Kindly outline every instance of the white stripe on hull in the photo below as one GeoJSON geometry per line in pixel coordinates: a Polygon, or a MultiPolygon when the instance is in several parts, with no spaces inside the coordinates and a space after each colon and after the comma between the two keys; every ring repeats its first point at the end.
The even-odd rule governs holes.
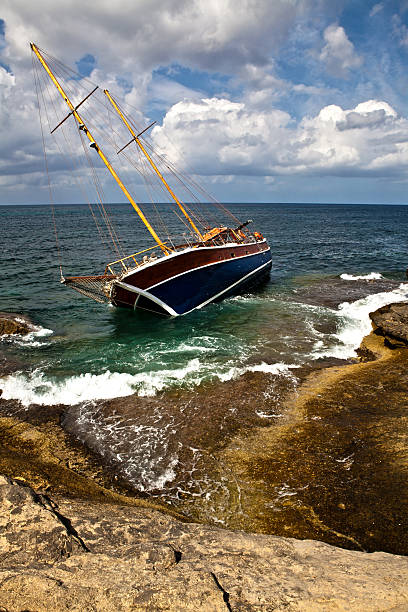
{"type": "Polygon", "coordinates": [[[165,310],[172,316],[179,316],[177,312],[164,302],[147,291],[120,281],[118,281],[114,284],[129,291],[143,296],[162,307],[165,310]]]}
{"type": "Polygon", "coordinates": [[[225,289],[199,305],[187,312],[182,314],[187,314],[192,311],[196,309],[200,309],[206,305],[210,303],[222,295],[227,292],[252,275],[259,271],[260,271],[272,262],[268,261],[256,269],[252,271],[225,289]]]}

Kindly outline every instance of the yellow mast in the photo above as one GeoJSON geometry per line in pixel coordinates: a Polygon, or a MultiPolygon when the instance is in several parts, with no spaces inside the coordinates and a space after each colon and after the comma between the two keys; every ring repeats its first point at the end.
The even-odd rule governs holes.
{"type": "Polygon", "coordinates": [[[84,121],[75,108],[54,75],[37,47],[34,43],[30,43],[31,48],[50,77],[59,92],[68,106],[71,112],[81,127],[113,177],[116,181],[123,192],[157,243],[165,254],[168,254],[169,249],[164,244],[148,221],[144,214],[128,191],[104,154],[97,144],[90,132],[86,126],[84,121]]]}
{"type": "Polygon", "coordinates": [[[181,203],[168,184],[148,153],[143,145],[141,141],[135,133],[124,115],[121,111],[118,106],[107,89],[105,89],[104,92],[113,106],[132,135],[135,141],[142,151],[158,176],[161,180],[172,197],[202,242],[203,237],[202,235],[181,203]]]}

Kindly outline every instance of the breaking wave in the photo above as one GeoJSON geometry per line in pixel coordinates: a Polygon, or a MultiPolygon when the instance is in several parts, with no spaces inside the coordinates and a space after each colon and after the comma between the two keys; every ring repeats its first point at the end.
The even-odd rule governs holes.
{"type": "MultiPolygon", "coordinates": [[[[14,334],[10,335],[8,334],[0,335],[0,341],[4,343],[10,344],[14,344],[19,345],[25,347],[39,347],[45,344],[44,341],[39,341],[38,339],[47,337],[53,334],[53,330],[42,327],[37,325],[31,324],[32,331],[24,335],[20,334],[14,334]]],[[[21,323],[28,323],[24,319],[20,319],[19,317],[15,317],[15,320],[21,323]]]]}
{"type": "Polygon", "coordinates": [[[402,283],[398,288],[392,291],[373,294],[351,303],[347,302],[340,304],[337,311],[338,323],[337,332],[331,335],[328,343],[320,339],[315,345],[314,352],[314,358],[327,357],[334,357],[342,359],[346,359],[356,356],[355,350],[360,344],[364,336],[370,333],[372,329],[371,321],[368,314],[387,304],[399,302],[407,300],[408,296],[408,283],[402,283]]]}
{"type": "Polygon", "coordinates": [[[48,405],[61,404],[72,406],[83,402],[128,396],[135,393],[140,396],[152,396],[169,387],[180,386],[191,387],[199,384],[205,380],[217,379],[223,382],[233,379],[249,371],[256,371],[279,375],[299,366],[281,363],[269,364],[263,362],[255,365],[238,367],[226,364],[217,371],[213,371],[213,365],[195,358],[190,360],[184,367],[132,374],[107,371],[101,374],[93,374],[87,373],[60,380],[47,376],[44,372],[38,369],[29,374],[18,372],[0,379],[0,386],[3,399],[17,399],[25,406],[32,404],[48,405]]]}

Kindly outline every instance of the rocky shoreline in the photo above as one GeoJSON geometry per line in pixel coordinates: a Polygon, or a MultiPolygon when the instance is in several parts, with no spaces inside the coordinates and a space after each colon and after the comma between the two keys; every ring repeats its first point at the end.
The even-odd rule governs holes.
{"type": "MultiPolygon", "coordinates": [[[[327,368],[311,374],[285,402],[292,417],[278,426],[252,430],[249,434],[238,436],[221,456],[222,461],[230,467],[241,483],[241,502],[243,510],[250,519],[252,531],[320,540],[347,548],[372,552],[378,550],[408,555],[408,487],[407,483],[408,459],[408,352],[406,348],[389,349],[389,320],[398,317],[401,324],[408,311],[408,303],[391,305],[371,315],[376,322],[374,331],[364,339],[359,350],[360,359],[357,363],[327,368]],[[281,490],[281,501],[277,504],[275,500],[276,490],[281,490]]],[[[394,332],[394,342],[403,342],[402,335],[394,332]]]]}
{"type": "MultiPolygon", "coordinates": [[[[64,407],[24,409],[12,400],[0,399],[0,459],[2,512],[0,605],[7,610],[197,610],[404,610],[408,608],[408,558],[383,552],[368,553],[336,548],[329,544],[360,550],[400,552],[407,555],[407,485],[408,453],[407,428],[408,302],[386,306],[371,315],[374,329],[359,348],[360,363],[323,369],[309,374],[300,387],[285,400],[292,417],[279,427],[256,427],[256,422],[233,434],[232,443],[222,448],[219,457],[241,478],[246,530],[294,536],[300,539],[231,531],[186,522],[186,518],[169,506],[136,496],[127,483],[101,463],[99,457],[60,426],[64,407]],[[282,478],[291,488],[302,490],[302,503],[295,503],[288,497],[268,514],[258,512],[282,478]],[[245,496],[245,482],[252,486],[245,496]],[[368,480],[363,478],[376,465],[368,480]],[[107,578],[100,584],[101,572],[107,578]]],[[[238,383],[230,388],[245,402],[238,383]]]]}

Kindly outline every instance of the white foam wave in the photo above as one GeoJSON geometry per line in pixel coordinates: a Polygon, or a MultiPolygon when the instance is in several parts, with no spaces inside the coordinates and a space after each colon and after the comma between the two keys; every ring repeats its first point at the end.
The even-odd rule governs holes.
{"type": "Polygon", "coordinates": [[[355,280],[377,280],[385,278],[379,273],[375,272],[372,272],[366,275],[359,275],[355,276],[350,274],[345,273],[340,275],[340,278],[344,280],[354,281],[355,280]]]}
{"type": "Polygon", "coordinates": [[[137,415],[125,417],[115,411],[107,416],[91,403],[85,403],[73,409],[75,428],[75,434],[86,444],[102,455],[109,463],[114,464],[121,474],[125,476],[128,481],[134,483],[139,490],[151,492],[162,489],[176,477],[176,469],[179,462],[177,452],[169,448],[172,438],[177,431],[174,416],[162,412],[161,408],[153,407],[145,417],[146,422],[140,422],[137,415]]]}
{"type": "Polygon", "coordinates": [[[335,341],[329,346],[325,345],[320,339],[315,345],[313,354],[314,358],[327,357],[333,357],[344,359],[356,356],[355,350],[360,344],[364,336],[371,332],[372,328],[371,321],[368,314],[383,306],[389,304],[404,301],[408,299],[408,284],[403,283],[396,289],[389,292],[383,292],[371,295],[351,303],[345,302],[339,305],[337,313],[339,318],[338,332],[330,337],[335,341]]]}
{"type": "Polygon", "coordinates": [[[261,372],[278,375],[288,373],[291,369],[299,366],[281,363],[267,364],[263,362],[255,365],[238,367],[234,366],[225,366],[218,371],[214,371],[214,366],[209,363],[202,362],[197,358],[189,361],[184,367],[132,374],[107,371],[99,375],[87,373],[70,377],[59,381],[36,369],[31,374],[15,373],[0,379],[0,387],[3,392],[1,396],[5,399],[18,399],[25,407],[31,404],[50,405],[57,404],[74,405],[94,400],[109,399],[131,395],[135,393],[141,396],[153,396],[166,388],[183,384],[191,386],[199,384],[205,379],[217,378],[223,382],[236,378],[248,371],[261,372]]]}
{"type": "Polygon", "coordinates": [[[175,456],[171,458],[169,463],[163,472],[154,478],[148,481],[144,488],[147,491],[151,491],[157,489],[163,489],[166,483],[173,481],[176,476],[175,468],[178,463],[178,458],[179,457],[175,456]]]}
{"type": "Polygon", "coordinates": [[[47,378],[43,372],[36,370],[27,376],[21,373],[16,373],[0,379],[0,387],[3,392],[1,396],[5,399],[18,399],[25,407],[31,404],[50,405],[57,404],[74,405],[86,401],[98,399],[109,399],[129,395],[134,392],[132,375],[123,373],[112,373],[108,371],[99,375],[95,375],[88,373],[77,376],[70,377],[62,381],[56,381],[52,378],[47,378]]]}
{"type": "Polygon", "coordinates": [[[171,354],[178,354],[184,352],[194,352],[198,353],[209,352],[214,352],[219,348],[218,339],[213,337],[207,336],[203,336],[199,337],[194,337],[187,341],[179,343],[175,346],[171,348],[165,346],[162,350],[158,350],[157,352],[164,355],[171,354]]]}
{"type": "Polygon", "coordinates": [[[252,366],[245,368],[246,371],[259,372],[274,374],[288,373],[292,369],[300,367],[299,365],[282,363],[268,364],[262,361],[259,365],[252,366]]]}
{"type": "Polygon", "coordinates": [[[255,411],[256,415],[261,418],[269,419],[270,418],[280,418],[284,416],[284,414],[282,413],[266,413],[262,411],[255,411]]]}

